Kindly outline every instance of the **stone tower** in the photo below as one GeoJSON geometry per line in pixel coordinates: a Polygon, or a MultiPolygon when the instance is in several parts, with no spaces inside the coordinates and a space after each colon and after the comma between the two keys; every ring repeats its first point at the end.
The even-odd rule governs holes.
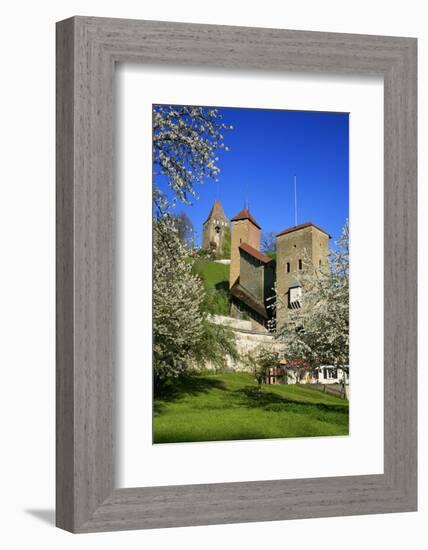
{"type": "Polygon", "coordinates": [[[329,267],[329,244],[330,234],[310,222],[289,228],[277,234],[277,248],[276,271],[277,293],[281,299],[277,301],[277,322],[278,326],[282,325],[287,319],[290,309],[300,307],[300,300],[304,300],[304,290],[299,283],[299,275],[305,268],[305,261],[311,261],[316,268],[329,267]]]}
{"type": "Polygon", "coordinates": [[[203,229],[202,248],[213,252],[217,256],[221,256],[223,251],[223,245],[226,233],[230,231],[229,226],[229,221],[225,216],[221,202],[216,199],[207,218],[203,225],[203,229]]]}
{"type": "Polygon", "coordinates": [[[240,273],[240,253],[239,248],[241,244],[246,243],[258,251],[260,250],[260,236],[261,228],[256,221],[247,208],[244,208],[235,216],[231,219],[231,253],[230,276],[229,284],[230,288],[235,284],[239,277],[240,273]]]}

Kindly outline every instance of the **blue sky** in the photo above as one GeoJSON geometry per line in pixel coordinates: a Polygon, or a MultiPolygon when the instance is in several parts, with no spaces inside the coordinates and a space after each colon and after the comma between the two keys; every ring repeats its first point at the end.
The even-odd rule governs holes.
{"type": "Polygon", "coordinates": [[[277,232],[294,225],[294,174],[297,179],[297,223],[311,221],[329,232],[335,241],[339,237],[344,221],[348,216],[349,184],[349,117],[347,113],[338,113],[232,108],[219,108],[225,123],[233,125],[233,130],[224,132],[225,142],[230,151],[219,153],[219,164],[221,171],[218,183],[209,180],[196,188],[199,198],[192,206],[177,204],[176,213],[183,211],[192,219],[199,244],[202,236],[202,226],[215,199],[220,199],[226,215],[230,219],[248,202],[250,210],[264,232],[277,232]]]}

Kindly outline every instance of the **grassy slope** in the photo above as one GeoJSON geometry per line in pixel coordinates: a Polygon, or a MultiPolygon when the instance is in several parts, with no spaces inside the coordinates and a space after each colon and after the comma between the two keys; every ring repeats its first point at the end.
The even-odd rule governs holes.
{"type": "Polygon", "coordinates": [[[208,294],[208,308],[210,312],[214,314],[225,315],[229,315],[229,265],[225,264],[216,263],[212,261],[200,260],[194,264],[193,271],[196,273],[202,278],[206,290],[208,294]]]}
{"type": "Polygon", "coordinates": [[[205,282],[206,288],[213,289],[217,288],[226,282],[228,285],[229,277],[229,265],[225,264],[216,263],[212,261],[202,260],[196,262],[194,268],[195,273],[199,274],[205,282]]]}
{"type": "Polygon", "coordinates": [[[251,375],[245,373],[199,374],[186,380],[174,381],[161,399],[156,399],[154,407],[154,443],[221,440],[340,435],[348,435],[348,402],[305,386],[291,385],[263,386],[262,397],[257,396],[257,386],[251,375]]]}

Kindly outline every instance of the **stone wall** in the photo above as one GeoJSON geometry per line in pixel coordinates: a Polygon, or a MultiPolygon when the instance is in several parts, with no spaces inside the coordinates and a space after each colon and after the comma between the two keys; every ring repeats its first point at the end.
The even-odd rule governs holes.
{"type": "Polygon", "coordinates": [[[264,303],[264,264],[241,250],[240,265],[240,285],[252,295],[255,299],[261,303],[264,303]]]}
{"type": "Polygon", "coordinates": [[[230,278],[230,288],[236,282],[240,275],[240,257],[239,244],[246,243],[258,250],[260,249],[260,229],[247,219],[243,220],[236,220],[231,223],[231,255],[230,278]]]}
{"type": "MultiPolygon", "coordinates": [[[[272,347],[279,352],[281,349],[281,345],[275,341],[273,335],[266,333],[254,332],[252,329],[252,321],[242,320],[216,315],[210,315],[210,321],[216,324],[220,324],[228,326],[234,330],[238,352],[244,355],[256,350],[260,346],[267,346],[272,347]]],[[[227,365],[228,369],[239,372],[240,371],[251,372],[250,368],[244,361],[235,361],[228,357],[227,365]]],[[[208,364],[205,368],[215,368],[208,364]]]]}

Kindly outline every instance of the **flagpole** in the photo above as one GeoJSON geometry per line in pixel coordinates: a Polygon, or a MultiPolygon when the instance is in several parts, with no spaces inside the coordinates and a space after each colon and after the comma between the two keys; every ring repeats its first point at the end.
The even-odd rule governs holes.
{"type": "Polygon", "coordinates": [[[296,175],[294,175],[294,198],[295,222],[295,226],[297,226],[297,190],[296,175]]]}

